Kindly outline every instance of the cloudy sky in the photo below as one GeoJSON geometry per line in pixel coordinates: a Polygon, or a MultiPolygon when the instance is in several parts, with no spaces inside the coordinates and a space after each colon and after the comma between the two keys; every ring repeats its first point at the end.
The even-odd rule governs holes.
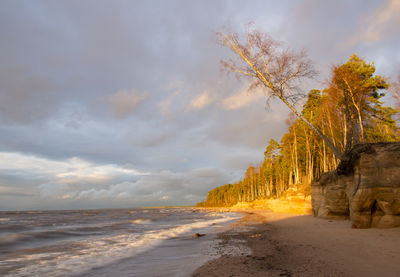
{"type": "Polygon", "coordinates": [[[339,1],[265,1],[214,1],[161,1],[73,1],[1,0],[0,8],[0,210],[101,208],[106,207],[130,207],[156,205],[194,204],[204,198],[208,190],[218,185],[238,180],[248,165],[262,161],[264,149],[270,137],[279,140],[287,128],[285,121],[290,111],[275,100],[266,108],[262,92],[248,93],[246,82],[220,72],[219,59],[230,57],[230,52],[217,44],[215,33],[225,28],[242,32],[249,22],[295,49],[306,49],[320,74],[307,88],[324,88],[332,64],[344,63],[353,52],[370,61],[374,61],[379,73],[388,77],[396,76],[400,68],[400,1],[345,0],[339,1]]]}

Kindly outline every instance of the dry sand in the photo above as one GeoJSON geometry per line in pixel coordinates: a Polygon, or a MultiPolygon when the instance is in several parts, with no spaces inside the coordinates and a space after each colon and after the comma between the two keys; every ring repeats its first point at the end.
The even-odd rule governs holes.
{"type": "Polygon", "coordinates": [[[224,254],[220,257],[208,262],[196,270],[192,276],[216,276],[220,277],[227,276],[362,276],[400,276],[400,228],[386,229],[352,229],[350,221],[342,221],[318,219],[308,215],[280,214],[267,211],[251,210],[228,231],[220,234],[219,252],[224,254]],[[235,245],[240,249],[251,248],[251,254],[243,252],[232,255],[226,250],[235,245]]]}

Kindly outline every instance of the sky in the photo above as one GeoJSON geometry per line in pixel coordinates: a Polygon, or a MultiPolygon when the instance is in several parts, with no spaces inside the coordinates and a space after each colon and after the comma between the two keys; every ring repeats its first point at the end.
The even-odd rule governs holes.
{"type": "Polygon", "coordinates": [[[309,88],[323,89],[329,79],[332,65],[344,63],[353,52],[375,64],[379,74],[393,79],[400,71],[400,1],[345,0],[333,1],[301,0],[294,1],[240,0],[196,1],[189,0],[147,1],[77,1],[1,0],[0,8],[0,210],[111,208],[170,205],[191,205],[205,198],[208,191],[216,186],[237,181],[249,165],[261,162],[267,142],[272,138],[278,141],[287,130],[288,109],[275,99],[267,105],[263,91],[248,92],[248,83],[221,71],[219,60],[232,57],[231,52],[216,42],[216,32],[229,29],[242,33],[249,23],[295,50],[305,49],[320,75],[308,83],[304,83],[305,93],[309,88]]]}

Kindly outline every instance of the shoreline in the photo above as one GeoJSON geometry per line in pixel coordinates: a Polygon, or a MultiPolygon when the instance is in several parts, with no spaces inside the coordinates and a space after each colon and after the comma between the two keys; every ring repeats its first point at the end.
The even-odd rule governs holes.
{"type": "Polygon", "coordinates": [[[351,221],[321,219],[308,215],[278,213],[265,210],[247,210],[236,211],[245,215],[231,226],[229,230],[218,234],[219,243],[216,250],[223,255],[215,259],[210,260],[197,269],[192,273],[192,277],[213,276],[305,276],[397,276],[400,271],[400,264],[397,259],[400,255],[400,228],[382,229],[351,229],[351,221]],[[232,248],[251,249],[250,255],[244,250],[231,254],[228,250],[232,248]]]}
{"type": "Polygon", "coordinates": [[[163,239],[148,249],[142,252],[108,264],[94,268],[73,276],[78,277],[104,277],[116,275],[123,276],[138,276],[142,277],[165,276],[185,277],[190,276],[192,272],[205,263],[220,256],[216,249],[219,242],[218,235],[231,229],[232,225],[243,217],[242,214],[233,216],[228,214],[207,217],[208,214],[214,214],[214,212],[209,210],[198,210],[191,207],[187,211],[195,212],[194,217],[201,219],[196,221],[201,224],[205,220],[210,222],[210,224],[198,227],[192,228],[186,231],[163,239]],[[203,211],[208,213],[202,216],[203,211]],[[193,235],[202,234],[197,237],[193,235]]]}

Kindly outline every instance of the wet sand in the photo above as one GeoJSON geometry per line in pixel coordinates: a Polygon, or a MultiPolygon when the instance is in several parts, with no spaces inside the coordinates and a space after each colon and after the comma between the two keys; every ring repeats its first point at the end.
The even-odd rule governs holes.
{"type": "Polygon", "coordinates": [[[318,219],[308,215],[283,214],[266,211],[253,210],[248,212],[243,218],[233,225],[230,230],[219,234],[220,242],[217,247],[222,256],[206,263],[195,271],[191,276],[216,276],[220,277],[227,276],[354,276],[400,276],[400,228],[384,229],[352,229],[349,221],[330,220],[318,219]],[[236,251],[231,255],[228,250],[232,248],[241,249],[251,248],[251,253],[244,251],[236,251]]]}

